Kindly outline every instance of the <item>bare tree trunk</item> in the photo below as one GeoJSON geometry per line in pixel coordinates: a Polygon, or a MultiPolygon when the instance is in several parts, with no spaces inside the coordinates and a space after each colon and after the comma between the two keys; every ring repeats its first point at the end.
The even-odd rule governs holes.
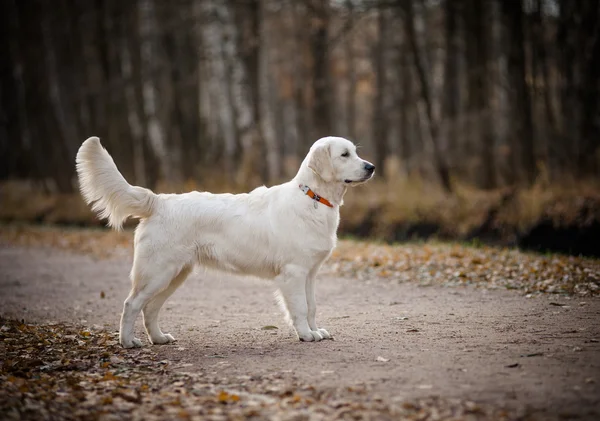
{"type": "Polygon", "coordinates": [[[508,67],[510,102],[512,131],[511,136],[513,140],[512,145],[515,151],[519,151],[520,160],[515,160],[516,167],[523,171],[525,183],[530,184],[535,180],[536,168],[534,148],[532,113],[529,89],[526,82],[525,43],[523,27],[523,13],[521,1],[515,2],[501,2],[506,28],[508,32],[508,67]]]}
{"type": "Polygon", "coordinates": [[[561,46],[563,71],[568,76],[566,89],[569,95],[564,120],[571,128],[567,133],[573,136],[570,143],[574,146],[573,161],[573,173],[579,177],[586,177],[598,172],[598,160],[600,148],[600,120],[598,116],[600,112],[600,81],[598,77],[600,73],[600,0],[584,0],[577,2],[568,2],[560,1],[561,26],[564,42],[561,46]]]}
{"type": "MultiPolygon", "coordinates": [[[[443,95],[442,104],[442,119],[440,138],[440,149],[442,154],[446,156],[456,150],[457,146],[456,142],[459,116],[460,100],[460,90],[458,84],[458,60],[459,55],[458,34],[458,2],[455,0],[445,0],[444,8],[446,21],[445,26],[445,48],[444,75],[443,95]]],[[[447,165],[452,166],[453,162],[447,165]]]]}
{"type": "Polygon", "coordinates": [[[388,123],[385,110],[385,94],[387,86],[386,79],[386,64],[385,55],[387,48],[388,31],[387,26],[387,20],[384,9],[380,8],[378,11],[378,38],[373,58],[375,63],[375,78],[376,82],[373,109],[372,129],[373,137],[373,142],[375,149],[375,165],[380,171],[384,170],[384,160],[388,156],[389,150],[387,143],[388,131],[388,123]]]}
{"type": "Polygon", "coordinates": [[[254,132],[251,139],[252,147],[245,146],[245,154],[251,154],[251,170],[258,174],[262,180],[267,180],[269,176],[269,166],[264,164],[264,160],[259,158],[273,153],[267,146],[267,141],[262,131],[261,119],[262,103],[269,100],[262,97],[260,68],[261,64],[261,48],[262,38],[261,34],[262,8],[263,0],[249,0],[245,2],[238,2],[230,0],[230,8],[234,16],[238,30],[235,38],[237,53],[235,59],[240,60],[243,95],[247,97],[248,105],[251,109],[251,121],[249,130],[254,132]]]}
{"type": "Polygon", "coordinates": [[[399,72],[397,90],[398,90],[395,102],[395,109],[398,115],[399,127],[399,144],[400,156],[403,162],[404,171],[407,177],[412,173],[413,167],[412,163],[413,151],[411,147],[411,137],[409,113],[413,103],[411,96],[412,81],[410,67],[410,49],[404,35],[400,34],[397,40],[397,52],[399,72]]]}
{"type": "MultiPolygon", "coordinates": [[[[256,184],[260,179],[261,170],[255,170],[262,164],[260,143],[262,139],[259,125],[253,118],[256,109],[251,105],[251,92],[247,66],[241,58],[239,53],[240,49],[238,29],[235,23],[235,10],[230,4],[220,4],[217,8],[220,18],[224,25],[228,35],[225,39],[224,48],[226,66],[229,70],[231,87],[231,96],[237,131],[242,151],[242,162],[237,175],[239,184],[245,183],[256,184]]],[[[258,39],[258,33],[254,36],[258,39]]]]}
{"type": "Polygon", "coordinates": [[[254,49],[258,59],[256,73],[255,77],[258,78],[254,82],[258,91],[254,93],[255,97],[255,108],[260,108],[254,112],[256,124],[260,124],[264,140],[263,145],[264,145],[263,152],[267,159],[267,164],[265,168],[267,171],[267,175],[264,179],[274,183],[281,176],[281,145],[277,141],[275,128],[274,103],[276,100],[271,93],[275,90],[272,81],[270,67],[270,55],[271,39],[268,35],[264,8],[265,6],[263,0],[256,5],[261,9],[253,21],[253,25],[259,23],[252,31],[257,36],[256,45],[254,49]]]}
{"type": "MultiPolygon", "coordinates": [[[[8,146],[8,151],[13,151],[12,155],[6,160],[5,169],[9,175],[19,174],[19,160],[14,151],[19,150],[22,154],[29,157],[33,142],[30,125],[31,125],[29,116],[24,75],[24,68],[25,64],[20,40],[21,26],[16,0],[10,0],[3,3],[4,17],[8,21],[6,26],[8,34],[6,38],[8,45],[8,59],[5,63],[10,66],[10,79],[7,73],[6,88],[13,86],[14,91],[15,105],[17,117],[13,123],[19,126],[17,132],[20,140],[18,148],[8,146]]],[[[39,178],[39,174],[41,163],[37,160],[37,156],[33,153],[32,160],[32,174],[35,178],[39,178]]],[[[8,138],[7,132],[7,141],[12,143],[8,138]]],[[[5,90],[2,95],[7,95],[5,90]]],[[[6,123],[11,124],[10,119],[6,123]]]]}
{"type": "Polygon", "coordinates": [[[493,188],[497,186],[494,140],[490,106],[489,102],[491,94],[488,77],[488,63],[489,33],[487,28],[489,20],[487,9],[488,3],[477,0],[465,0],[466,46],[466,55],[468,71],[468,82],[467,115],[469,122],[468,129],[471,147],[481,147],[481,169],[480,186],[487,189],[493,188]]]}
{"type": "MultiPolygon", "coordinates": [[[[136,81],[134,75],[132,53],[129,41],[131,35],[126,32],[129,26],[124,18],[122,37],[120,41],[121,63],[121,70],[125,88],[125,97],[127,112],[127,118],[129,125],[130,132],[133,151],[133,166],[135,179],[135,183],[142,186],[149,186],[149,180],[147,179],[146,160],[144,149],[144,138],[146,134],[140,111],[135,87],[136,81]]],[[[128,14],[134,15],[136,11],[134,7],[132,14],[129,9],[128,14]]]]}
{"type": "MultiPolygon", "coordinates": [[[[56,160],[59,161],[63,160],[70,161],[74,160],[76,151],[75,147],[78,138],[73,113],[63,97],[63,89],[59,74],[57,55],[54,38],[51,19],[47,14],[46,19],[42,20],[42,38],[45,51],[45,72],[48,79],[47,81],[50,101],[59,132],[60,141],[57,145],[59,151],[56,160]]],[[[71,180],[74,173],[71,165],[58,172],[55,179],[60,190],[64,192],[68,192],[72,191],[73,187],[71,180]]]]}
{"type": "Polygon", "coordinates": [[[307,153],[310,146],[315,140],[311,128],[312,124],[309,105],[307,99],[307,93],[309,89],[306,85],[310,77],[306,56],[307,44],[310,44],[306,32],[306,28],[309,24],[307,14],[303,7],[302,3],[299,2],[294,5],[295,16],[294,23],[295,27],[294,34],[296,39],[297,51],[294,55],[295,72],[294,75],[294,94],[296,106],[296,124],[300,141],[297,145],[296,154],[297,158],[307,153]]]}
{"type": "Polygon", "coordinates": [[[417,41],[414,20],[414,12],[412,0],[407,0],[402,2],[406,37],[410,46],[418,78],[420,83],[421,93],[425,106],[428,127],[433,149],[435,165],[435,169],[439,178],[443,188],[448,192],[452,192],[452,189],[448,167],[441,152],[439,142],[439,133],[438,124],[433,114],[432,98],[428,76],[417,41]]]}
{"type": "MultiPolygon", "coordinates": [[[[355,66],[356,66],[355,60],[354,41],[352,33],[348,33],[344,42],[345,52],[345,58],[347,62],[348,76],[348,86],[346,102],[346,116],[348,137],[353,140],[356,140],[356,87],[357,79],[355,66]]],[[[351,0],[347,0],[346,5],[349,15],[349,22],[348,24],[351,28],[354,24],[354,13],[353,3],[351,0]]]]}
{"type": "Polygon", "coordinates": [[[541,75],[541,93],[544,109],[546,127],[542,128],[543,135],[537,139],[544,142],[544,151],[545,159],[547,163],[551,178],[556,178],[559,169],[556,163],[557,147],[558,128],[557,125],[556,113],[552,100],[553,86],[549,70],[549,64],[548,49],[546,45],[547,33],[544,16],[542,12],[543,0],[536,0],[534,15],[532,32],[533,38],[532,42],[535,46],[535,60],[537,63],[537,68],[541,75]]]}
{"type": "Polygon", "coordinates": [[[234,112],[231,101],[231,86],[228,69],[223,52],[224,25],[220,21],[221,17],[217,10],[217,6],[213,0],[205,0],[201,3],[203,15],[202,35],[206,53],[206,59],[210,76],[207,82],[213,98],[214,106],[217,110],[218,127],[224,144],[223,152],[224,175],[232,181],[237,165],[235,154],[239,151],[234,112]]]}
{"type": "Polygon", "coordinates": [[[313,97],[314,105],[313,109],[314,139],[331,135],[332,125],[331,116],[332,96],[331,78],[329,70],[329,62],[328,39],[330,14],[328,0],[312,0],[307,4],[310,4],[311,18],[310,41],[314,60],[313,69],[313,97]]]}
{"type": "Polygon", "coordinates": [[[142,84],[143,106],[147,127],[146,131],[155,156],[157,157],[160,169],[160,177],[171,183],[174,179],[165,140],[164,127],[158,116],[158,96],[155,79],[157,69],[155,64],[157,59],[156,18],[155,19],[154,0],[139,0],[139,25],[141,57],[141,78],[142,84]]]}

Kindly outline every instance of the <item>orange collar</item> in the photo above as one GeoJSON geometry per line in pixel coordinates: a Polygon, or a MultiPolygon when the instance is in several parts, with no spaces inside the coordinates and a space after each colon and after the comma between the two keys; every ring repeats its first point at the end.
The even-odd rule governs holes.
{"type": "Polygon", "coordinates": [[[333,205],[326,199],[320,196],[315,193],[307,186],[300,184],[299,187],[304,194],[305,194],[315,201],[315,209],[317,206],[317,202],[321,203],[329,207],[333,208],[333,205]]]}

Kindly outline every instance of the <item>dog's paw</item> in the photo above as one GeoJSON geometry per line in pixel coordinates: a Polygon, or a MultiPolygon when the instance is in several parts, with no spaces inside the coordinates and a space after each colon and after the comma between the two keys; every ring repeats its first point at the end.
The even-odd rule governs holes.
{"type": "Polygon", "coordinates": [[[301,335],[299,332],[299,340],[303,342],[313,342],[313,341],[317,342],[323,340],[324,338],[320,332],[318,331],[309,331],[301,335]]]}
{"type": "Polygon", "coordinates": [[[327,330],[320,328],[319,327],[318,331],[323,338],[324,339],[333,339],[333,337],[327,330]]]}
{"type": "Polygon", "coordinates": [[[121,339],[120,341],[121,345],[125,348],[137,348],[142,347],[142,341],[135,337],[130,340],[121,339]]]}
{"type": "Polygon", "coordinates": [[[151,343],[155,345],[171,343],[171,342],[175,342],[175,338],[171,335],[167,333],[168,334],[164,334],[161,336],[153,338],[150,338],[151,343]]]}

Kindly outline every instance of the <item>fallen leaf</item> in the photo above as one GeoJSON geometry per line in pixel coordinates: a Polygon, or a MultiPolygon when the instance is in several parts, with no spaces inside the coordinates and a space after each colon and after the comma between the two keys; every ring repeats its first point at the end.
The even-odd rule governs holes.
{"type": "Polygon", "coordinates": [[[240,400],[239,396],[235,394],[230,394],[225,391],[221,391],[218,396],[217,398],[219,402],[224,403],[232,402],[236,402],[240,400]]]}

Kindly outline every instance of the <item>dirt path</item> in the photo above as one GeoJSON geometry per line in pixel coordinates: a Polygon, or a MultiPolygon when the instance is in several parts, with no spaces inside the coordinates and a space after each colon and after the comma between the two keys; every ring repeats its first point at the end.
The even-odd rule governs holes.
{"type": "MultiPolygon", "coordinates": [[[[306,383],[324,387],[369,384],[372,391],[385,400],[396,401],[428,396],[453,397],[520,409],[527,408],[568,419],[600,419],[600,298],[583,299],[544,295],[528,298],[517,292],[468,288],[420,287],[412,283],[397,283],[375,278],[370,281],[322,276],[318,285],[318,322],[335,336],[335,340],[318,343],[298,343],[274,302],[272,285],[263,281],[195,272],[169,301],[161,319],[163,330],[172,334],[179,340],[173,345],[154,347],[161,356],[191,371],[200,370],[221,376],[258,375],[275,372],[292,373],[306,383]],[[273,324],[279,329],[262,329],[273,324]]],[[[117,329],[122,302],[128,291],[129,258],[98,260],[90,256],[44,248],[0,247],[0,315],[44,322],[51,320],[104,326],[111,330],[117,329]]],[[[145,340],[139,319],[136,334],[145,340]]]]}

